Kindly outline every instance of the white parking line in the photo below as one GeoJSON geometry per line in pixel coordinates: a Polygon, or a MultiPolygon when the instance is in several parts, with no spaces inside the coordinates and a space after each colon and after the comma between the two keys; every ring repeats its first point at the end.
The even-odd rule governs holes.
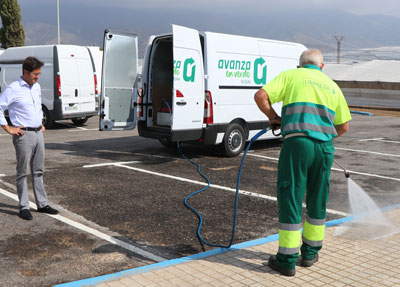
{"type": "Polygon", "coordinates": [[[363,153],[377,154],[378,155],[394,157],[400,157],[400,155],[392,154],[383,153],[370,151],[358,150],[343,148],[335,147],[335,149],[340,150],[356,152],[363,153]]]}
{"type": "Polygon", "coordinates": [[[363,139],[358,141],[379,141],[384,142],[395,143],[400,144],[400,141],[396,141],[386,140],[383,138],[376,138],[372,139],[363,139]]]}
{"type": "Polygon", "coordinates": [[[67,126],[75,129],[86,130],[88,129],[85,128],[76,126],[72,124],[61,122],[56,122],[59,124],[67,126]]]}
{"type": "MultiPolygon", "coordinates": [[[[151,171],[139,168],[124,165],[131,162],[127,162],[123,163],[109,163],[93,165],[87,165],[82,167],[89,168],[105,166],[107,165],[120,167],[140,172],[158,176],[172,179],[199,185],[203,186],[207,186],[207,183],[197,181],[181,177],[151,171]]],[[[243,190],[239,190],[239,194],[240,194],[257,198],[260,198],[273,201],[277,201],[276,197],[256,193],[243,190]]],[[[210,184],[210,187],[227,191],[236,192],[236,189],[218,185],[214,184],[210,184]]],[[[344,212],[328,209],[327,208],[327,212],[333,214],[344,216],[348,216],[349,214],[344,212]]]]}
{"type": "MultiPolygon", "coordinates": [[[[45,214],[51,217],[65,223],[78,229],[82,231],[86,232],[95,236],[111,243],[119,246],[134,253],[157,262],[165,261],[166,259],[160,257],[142,249],[115,238],[104,233],[82,224],[72,220],[60,215],[53,215],[45,214]]],[[[5,190],[0,187],[0,193],[18,202],[18,196],[5,190]]],[[[31,208],[37,208],[36,204],[29,202],[31,208]]]]}
{"type": "Polygon", "coordinates": [[[90,129],[81,127],[73,127],[76,129],[68,130],[68,132],[73,132],[88,131],[99,131],[99,129],[97,128],[90,129]]]}
{"type": "MultiPolygon", "coordinates": [[[[345,170],[351,174],[355,174],[362,175],[379,178],[388,179],[396,181],[400,181],[400,178],[397,178],[385,176],[374,174],[359,172],[357,171],[347,170],[345,170]]],[[[267,157],[265,156],[253,154],[248,154],[248,155],[261,158],[266,159],[277,161],[280,160],[277,158],[267,157]]],[[[342,169],[334,168],[332,166],[331,170],[337,171],[339,172],[343,172],[343,170],[342,169]]]]}
{"type": "Polygon", "coordinates": [[[373,138],[371,139],[362,139],[358,141],[373,141],[382,140],[385,138],[373,138]]]}
{"type": "Polygon", "coordinates": [[[120,162],[106,163],[96,164],[90,165],[86,165],[82,167],[84,168],[89,168],[98,167],[107,166],[123,164],[140,163],[140,161],[129,161],[125,162],[120,162]]]}

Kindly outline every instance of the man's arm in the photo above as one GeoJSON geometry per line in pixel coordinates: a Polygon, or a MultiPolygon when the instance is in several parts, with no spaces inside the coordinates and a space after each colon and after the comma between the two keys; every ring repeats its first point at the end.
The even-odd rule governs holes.
{"type": "Polygon", "coordinates": [[[349,128],[349,124],[347,121],[346,123],[338,125],[335,125],[335,129],[336,129],[338,136],[340,136],[347,132],[348,132],[349,128]]]}
{"type": "Polygon", "coordinates": [[[269,99],[268,93],[263,89],[261,89],[256,92],[254,99],[259,109],[269,118],[271,126],[272,125],[276,125],[276,129],[280,129],[281,119],[273,108],[269,99]]]}
{"type": "Polygon", "coordinates": [[[13,135],[24,135],[24,131],[19,128],[21,127],[13,127],[9,126],[5,118],[4,112],[8,107],[9,103],[9,99],[10,89],[8,86],[3,92],[0,97],[0,125],[8,134],[13,135]]]}

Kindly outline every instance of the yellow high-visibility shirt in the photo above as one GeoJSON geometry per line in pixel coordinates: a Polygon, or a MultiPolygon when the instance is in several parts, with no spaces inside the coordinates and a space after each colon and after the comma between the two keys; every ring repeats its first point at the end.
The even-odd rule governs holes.
{"type": "Polygon", "coordinates": [[[336,83],[327,76],[315,65],[306,65],[301,68],[284,71],[268,83],[263,88],[268,94],[271,103],[274,103],[283,101],[282,110],[282,125],[281,123],[282,137],[290,133],[301,132],[312,138],[324,141],[332,140],[337,134],[334,125],[338,125],[343,124],[351,120],[350,112],[346,101],[342,92],[336,83]]]}

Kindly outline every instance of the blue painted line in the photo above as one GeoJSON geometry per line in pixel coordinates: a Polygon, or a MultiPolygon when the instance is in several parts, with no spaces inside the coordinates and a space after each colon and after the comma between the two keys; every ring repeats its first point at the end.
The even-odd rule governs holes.
{"type": "MultiPolygon", "coordinates": [[[[131,269],[111,274],[90,278],[72,282],[56,285],[53,287],[75,287],[92,286],[108,281],[121,279],[123,277],[147,272],[160,269],[179,264],[208,257],[225,253],[229,251],[238,250],[255,246],[276,241],[279,239],[279,234],[275,234],[266,237],[233,245],[231,248],[218,248],[204,252],[185,257],[165,261],[131,269]]],[[[326,227],[329,227],[341,224],[346,222],[350,222],[353,218],[353,216],[346,217],[326,222],[326,227]]],[[[383,211],[388,211],[400,207],[400,203],[395,205],[390,206],[380,209],[383,211]]]]}
{"type": "Polygon", "coordinates": [[[352,113],[364,115],[373,116],[373,114],[371,113],[366,112],[356,111],[350,110],[350,113],[352,113]]]}

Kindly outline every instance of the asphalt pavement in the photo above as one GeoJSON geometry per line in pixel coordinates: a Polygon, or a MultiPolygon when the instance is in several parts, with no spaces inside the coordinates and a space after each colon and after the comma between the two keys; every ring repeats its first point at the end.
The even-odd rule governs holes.
{"type": "MultiPolygon", "coordinates": [[[[183,159],[175,149],[167,149],[155,140],[139,137],[136,131],[99,132],[97,117],[89,120],[84,126],[76,127],[67,121],[60,122],[45,133],[46,153],[44,181],[51,205],[61,210],[60,215],[53,216],[37,213],[32,205],[34,220],[25,222],[18,217],[15,187],[15,155],[10,136],[0,132],[0,143],[2,150],[0,169],[0,240],[0,269],[6,271],[0,273],[0,286],[50,286],[136,268],[201,253],[213,249],[201,245],[196,237],[197,217],[183,206],[183,199],[190,193],[205,186],[204,181],[197,173],[195,167],[183,159]]],[[[400,175],[398,169],[399,163],[400,125],[398,117],[353,115],[349,133],[335,140],[335,159],[350,171],[352,179],[358,183],[381,208],[400,203],[400,175]]],[[[281,141],[278,139],[254,143],[246,159],[242,177],[237,232],[234,243],[238,244],[277,234],[276,173],[281,141]]],[[[217,147],[183,144],[181,149],[189,158],[201,164],[202,171],[211,179],[212,187],[190,201],[204,216],[203,236],[210,242],[227,243],[231,231],[236,179],[241,157],[225,158],[217,147]]],[[[347,184],[342,170],[335,164],[332,175],[328,220],[340,219],[348,215],[347,184]]]]}

